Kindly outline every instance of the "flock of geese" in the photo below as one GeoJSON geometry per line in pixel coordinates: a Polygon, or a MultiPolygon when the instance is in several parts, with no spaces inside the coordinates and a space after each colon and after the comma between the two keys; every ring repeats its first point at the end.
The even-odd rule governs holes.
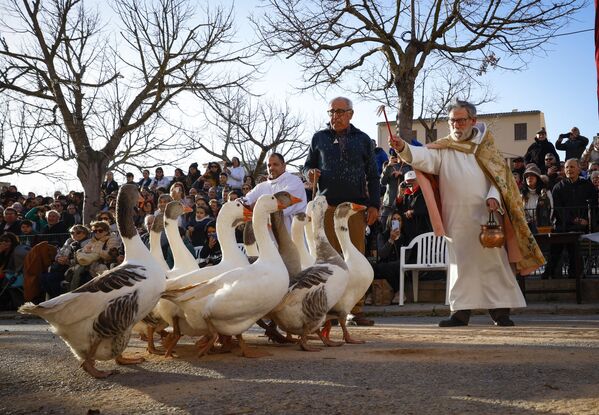
{"type": "Polygon", "coordinates": [[[113,359],[119,364],[138,364],[144,358],[127,358],[122,355],[133,332],[139,332],[148,340],[148,352],[170,356],[182,335],[200,337],[196,344],[199,356],[203,356],[221,344],[220,350],[228,350],[236,337],[243,356],[260,358],[265,352],[247,346],[242,334],[257,323],[267,328],[267,334],[282,341],[297,342],[304,351],[320,350],[308,343],[309,337],[315,333],[326,346],[339,346],[343,343],[329,339],[330,319],[339,319],[345,343],[360,343],[350,336],[345,323],[347,314],[365,293],[373,280],[373,271],[367,260],[351,243],[348,228],[349,216],[364,210],[364,206],[348,203],[337,205],[334,216],[335,230],[344,254],[340,256],[328,242],[324,229],[324,216],[328,206],[325,197],[319,196],[309,203],[306,214],[295,214],[290,235],[284,224],[282,210],[300,200],[285,192],[260,196],[252,210],[237,200],[223,204],[216,225],[222,252],[222,261],[216,266],[199,268],[195,258],[185,247],[177,229],[177,219],[186,210],[179,201],[167,204],[163,217],[158,214],[150,231],[150,250],[144,245],[134,225],[133,212],[141,196],[135,185],[122,185],[117,200],[117,223],[125,248],[125,258],[122,264],[98,276],[75,290],[39,304],[26,303],[18,311],[22,313],[37,315],[45,319],[69,347],[81,363],[81,367],[93,377],[104,378],[115,372],[96,369],[94,362],[113,359]],[[243,222],[252,225],[245,228],[252,237],[245,238],[248,256],[240,250],[235,240],[235,228],[243,222]],[[174,258],[174,268],[167,267],[160,246],[160,234],[164,229],[174,258]],[[154,332],[163,335],[164,351],[160,352],[154,346],[154,332]],[[277,327],[287,333],[286,337],[280,334],[277,327]],[[163,330],[169,326],[173,329],[169,332],[163,330]]]}

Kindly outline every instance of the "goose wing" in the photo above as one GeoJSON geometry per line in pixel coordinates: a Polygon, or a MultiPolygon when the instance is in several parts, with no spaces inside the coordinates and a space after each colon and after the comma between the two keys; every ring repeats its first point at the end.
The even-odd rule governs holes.
{"type": "Polygon", "coordinates": [[[94,318],[100,313],[105,312],[106,308],[112,301],[130,293],[133,286],[148,278],[144,273],[146,267],[128,264],[123,264],[100,275],[73,291],[44,302],[36,306],[28,303],[22,307],[21,311],[25,313],[39,315],[51,323],[61,325],[70,325],[88,318],[94,318]],[[116,291],[127,288],[121,292],[116,291]]]}

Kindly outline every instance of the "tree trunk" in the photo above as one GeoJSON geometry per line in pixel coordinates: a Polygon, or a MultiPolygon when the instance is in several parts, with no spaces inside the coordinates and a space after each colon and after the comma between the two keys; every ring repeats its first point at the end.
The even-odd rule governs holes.
{"type": "Polygon", "coordinates": [[[416,76],[407,75],[402,77],[396,77],[395,84],[399,99],[399,110],[396,121],[396,134],[400,137],[409,142],[414,138],[412,133],[413,129],[414,99],[414,93],[416,76]]]}
{"type": "Polygon", "coordinates": [[[77,175],[84,189],[84,198],[82,218],[84,224],[88,224],[95,219],[102,206],[99,203],[101,195],[101,185],[107,169],[108,163],[108,159],[101,153],[95,150],[91,150],[82,154],[78,155],[77,160],[78,166],[77,171],[77,175]]]}

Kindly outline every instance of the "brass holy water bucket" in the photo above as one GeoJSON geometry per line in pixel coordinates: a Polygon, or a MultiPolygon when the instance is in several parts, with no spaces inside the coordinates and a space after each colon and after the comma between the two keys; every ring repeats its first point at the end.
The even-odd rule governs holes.
{"type": "Polygon", "coordinates": [[[481,231],[479,237],[480,242],[483,247],[488,248],[499,248],[503,246],[505,241],[505,236],[501,226],[495,220],[493,212],[489,212],[489,220],[487,224],[481,225],[481,231]]]}

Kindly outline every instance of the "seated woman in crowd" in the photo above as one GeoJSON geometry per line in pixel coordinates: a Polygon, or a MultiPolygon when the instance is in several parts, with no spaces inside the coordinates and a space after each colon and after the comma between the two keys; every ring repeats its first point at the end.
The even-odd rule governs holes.
{"type": "Polygon", "coordinates": [[[70,237],[58,251],[54,260],[48,272],[41,275],[41,280],[42,290],[51,298],[52,298],[74,289],[86,282],[90,279],[89,275],[84,275],[84,266],[78,264],[76,260],[76,252],[86,246],[90,241],[90,231],[85,225],[75,225],[70,228],[70,237]],[[70,270],[68,277],[66,275],[68,270],[70,270]]]}
{"type": "Polygon", "coordinates": [[[392,302],[398,304],[399,278],[400,248],[410,242],[406,238],[402,231],[402,214],[398,211],[394,211],[387,219],[384,230],[378,234],[377,243],[378,261],[374,266],[374,278],[387,280],[396,294],[392,302]]]}
{"type": "Polygon", "coordinates": [[[200,267],[210,266],[218,264],[222,258],[222,254],[221,249],[216,232],[216,223],[212,220],[205,228],[205,237],[207,242],[204,244],[199,254],[200,263],[200,267]]]}
{"type": "Polygon", "coordinates": [[[553,201],[551,191],[546,188],[539,168],[534,164],[529,164],[526,169],[524,175],[524,185],[522,186],[521,193],[525,210],[525,216],[530,228],[533,233],[537,233],[537,226],[551,226],[551,213],[553,206],[553,201]]]}
{"type": "Polygon", "coordinates": [[[187,227],[187,235],[191,242],[192,246],[202,246],[206,244],[205,228],[207,224],[215,220],[209,216],[209,212],[208,208],[196,204],[194,217],[189,220],[187,227]]]}
{"type": "MultiPolygon", "coordinates": [[[[90,241],[81,251],[85,254],[97,254],[95,255],[89,255],[88,258],[92,258],[89,267],[90,276],[93,278],[106,270],[110,268],[111,264],[116,263],[119,254],[119,250],[121,244],[119,238],[114,234],[110,232],[110,228],[107,222],[103,221],[95,221],[91,223],[92,237],[90,241]]],[[[81,265],[81,260],[77,258],[78,261],[81,265]]]]}
{"type": "Polygon", "coordinates": [[[19,238],[14,234],[9,232],[0,235],[0,310],[14,310],[23,304],[23,297],[22,293],[23,281],[23,266],[25,258],[30,248],[20,244],[19,238]]]}

